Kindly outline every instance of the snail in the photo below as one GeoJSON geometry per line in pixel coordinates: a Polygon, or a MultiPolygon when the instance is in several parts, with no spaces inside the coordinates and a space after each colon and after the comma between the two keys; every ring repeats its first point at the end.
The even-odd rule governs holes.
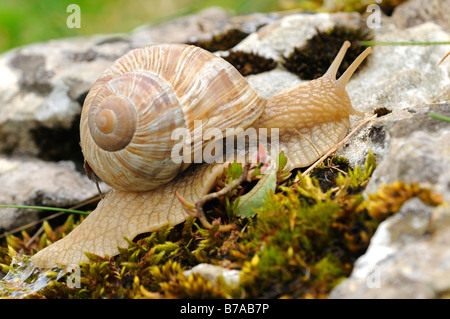
{"type": "Polygon", "coordinates": [[[133,50],[117,60],[100,77],[94,84],[84,102],[80,123],[81,146],[86,162],[99,177],[113,188],[99,203],[96,209],[77,227],[68,235],[37,253],[31,259],[34,265],[45,268],[57,263],[67,265],[87,261],[84,251],[108,257],[118,254],[118,247],[127,247],[125,237],[132,240],[137,234],[155,231],[167,224],[175,225],[185,221],[188,216],[175,194],[180,192],[186,200],[194,202],[211,190],[227,163],[204,164],[189,168],[187,162],[175,163],[171,160],[171,151],[176,142],[171,137],[171,132],[178,128],[184,128],[195,136],[187,142],[192,146],[204,147],[212,140],[196,132],[195,121],[202,120],[203,129],[216,128],[223,132],[228,128],[279,128],[279,143],[287,158],[289,169],[308,166],[329,150],[344,137],[350,126],[349,115],[365,116],[354,109],[345,88],[353,73],[373,49],[367,48],[337,80],[336,73],[350,44],[347,40],[343,45],[326,73],[320,78],[283,91],[267,99],[261,98],[234,67],[221,58],[198,47],[181,44],[156,44],[133,50]]]}

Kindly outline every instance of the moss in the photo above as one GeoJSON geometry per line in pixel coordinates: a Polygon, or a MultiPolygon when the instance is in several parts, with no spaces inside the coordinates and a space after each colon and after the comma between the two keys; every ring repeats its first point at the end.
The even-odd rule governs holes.
{"type": "Polygon", "coordinates": [[[223,33],[215,35],[210,39],[190,42],[186,44],[196,45],[211,52],[222,51],[227,51],[228,55],[223,58],[231,64],[244,76],[255,74],[271,70],[275,68],[277,64],[273,59],[263,57],[257,54],[240,51],[235,51],[229,50],[232,48],[248,36],[249,34],[234,28],[223,33]]]}
{"type": "MultiPolygon", "coordinates": [[[[328,69],[345,40],[351,41],[352,45],[345,56],[343,61],[340,66],[337,74],[337,78],[345,71],[356,58],[360,54],[364,51],[365,47],[359,45],[359,41],[367,41],[373,39],[369,29],[365,27],[361,27],[356,29],[338,26],[328,31],[324,32],[317,30],[317,34],[313,37],[301,48],[295,48],[289,56],[284,57],[283,66],[291,72],[296,74],[301,78],[307,80],[315,79],[321,77],[328,69]]],[[[362,64],[363,66],[366,62],[367,58],[362,64]]]]}
{"type": "Polygon", "coordinates": [[[373,114],[375,114],[378,116],[376,117],[381,117],[386,115],[392,113],[392,110],[390,110],[384,107],[380,107],[382,108],[378,108],[374,110],[373,114]]]}
{"type": "Polygon", "coordinates": [[[275,68],[277,64],[273,59],[263,57],[259,55],[253,53],[249,53],[241,51],[235,51],[229,50],[228,55],[223,58],[234,66],[243,76],[260,73],[264,72],[269,71],[275,68]]]}
{"type": "Polygon", "coordinates": [[[186,44],[194,45],[198,46],[211,52],[224,51],[230,49],[239,43],[249,35],[249,34],[238,29],[232,28],[222,33],[214,35],[211,39],[205,40],[201,40],[189,42],[186,44]]]}
{"type": "Polygon", "coordinates": [[[368,195],[368,200],[364,203],[364,207],[372,218],[379,220],[385,219],[388,216],[399,211],[404,202],[414,197],[418,197],[426,204],[434,207],[443,203],[442,195],[433,193],[428,189],[421,188],[418,184],[414,183],[410,184],[406,184],[402,182],[398,181],[391,184],[381,184],[378,190],[374,193],[368,195]]]}
{"type": "Polygon", "coordinates": [[[326,191],[336,186],[336,179],[339,175],[339,173],[343,172],[347,172],[350,167],[347,159],[338,156],[334,156],[334,157],[326,159],[323,163],[319,165],[311,172],[310,176],[318,180],[320,186],[323,191],[326,191]]]}
{"type": "MultiPolygon", "coordinates": [[[[6,236],[5,244],[10,248],[22,254],[31,255],[65,236],[77,226],[81,223],[84,218],[83,216],[69,215],[63,224],[58,226],[54,230],[48,221],[44,221],[41,226],[43,231],[39,237],[35,240],[31,240],[31,237],[27,231],[21,231],[20,236],[10,235],[6,236]]],[[[8,255],[9,251],[4,247],[0,247],[0,264],[4,261],[12,261],[8,255]]]]}
{"type": "MultiPolygon", "coordinates": [[[[351,273],[355,260],[367,249],[371,237],[381,221],[398,211],[406,200],[416,196],[429,205],[439,205],[442,201],[441,197],[416,185],[399,182],[389,185],[382,185],[378,191],[365,199],[362,193],[375,167],[374,157],[370,152],[364,166],[351,168],[345,159],[337,157],[327,159],[309,175],[303,176],[299,170],[288,179],[279,179],[277,189],[266,200],[262,208],[258,209],[254,217],[241,218],[236,216],[234,204],[239,197],[250,190],[255,181],[244,183],[224,197],[218,199],[205,208],[215,227],[206,230],[194,217],[175,227],[166,226],[154,233],[144,234],[128,242],[128,248],[120,248],[118,255],[110,259],[88,254],[89,261],[79,264],[81,289],[71,288],[66,284],[67,274],[29,298],[242,298],[326,298],[331,289],[351,273]],[[203,262],[242,270],[240,285],[231,287],[222,280],[212,282],[199,274],[185,275],[183,271],[203,262]],[[235,223],[236,229],[230,232],[217,232],[218,223],[235,223]]],[[[19,236],[9,236],[0,247],[0,271],[6,273],[9,269],[11,250],[31,254],[64,236],[79,223],[70,216],[66,223],[58,228],[52,229],[49,224],[44,224],[44,231],[32,245],[25,244],[31,238],[25,231],[19,236]]],[[[218,182],[217,190],[238,178],[242,170],[238,163],[229,166],[218,182]]]]}
{"type": "Polygon", "coordinates": [[[227,294],[223,281],[219,281],[217,285],[212,283],[207,279],[201,275],[194,273],[187,277],[183,273],[183,268],[175,262],[170,261],[161,267],[155,266],[149,269],[150,274],[152,275],[152,279],[161,291],[159,294],[163,297],[170,298],[221,298],[232,297],[227,294]]]}
{"type": "Polygon", "coordinates": [[[332,232],[332,221],[336,220],[340,210],[339,206],[330,201],[320,202],[311,206],[300,197],[295,196],[295,190],[287,189],[285,194],[275,195],[272,202],[264,207],[258,214],[258,222],[250,228],[246,239],[250,245],[258,245],[251,250],[257,252],[250,261],[244,262],[242,280],[242,284],[248,294],[253,297],[303,297],[308,293],[318,297],[330,288],[324,286],[325,282],[321,281],[328,275],[315,270],[324,268],[331,269],[339,276],[345,275],[336,259],[327,252],[332,246],[333,239],[332,232]],[[258,251],[258,246],[262,244],[252,238],[261,238],[263,249],[258,251]],[[313,284],[319,284],[319,289],[312,289],[313,284]],[[319,278],[320,283],[314,281],[319,278]]]}

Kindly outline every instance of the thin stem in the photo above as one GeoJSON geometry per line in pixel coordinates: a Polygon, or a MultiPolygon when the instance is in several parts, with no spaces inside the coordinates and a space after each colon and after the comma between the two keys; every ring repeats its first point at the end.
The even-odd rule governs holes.
{"type": "Polygon", "coordinates": [[[52,211],[63,212],[72,213],[76,214],[89,215],[89,213],[82,211],[77,210],[60,208],[54,207],[38,206],[10,205],[0,205],[0,208],[11,208],[28,209],[41,210],[52,211]]]}
{"type": "MultiPolygon", "coordinates": [[[[48,220],[59,216],[63,214],[65,212],[62,212],[59,208],[58,210],[59,212],[55,214],[48,216],[38,220],[19,227],[0,235],[0,239],[6,237],[7,235],[15,233],[36,225],[46,220],[48,220]]],[[[99,196],[96,196],[96,197],[86,200],[78,204],[71,207],[70,210],[74,210],[75,209],[86,205],[96,201],[100,200],[99,196]]],[[[27,248],[35,238],[43,231],[43,227],[41,226],[39,230],[35,233],[25,245],[27,248]]],[[[27,207],[25,206],[20,206],[23,207],[27,207]]]]}
{"type": "MultiPolygon", "coordinates": [[[[325,160],[328,156],[336,151],[354,134],[364,125],[369,122],[373,120],[378,116],[376,115],[372,115],[372,116],[366,119],[361,121],[352,131],[343,139],[331,149],[306,170],[302,173],[302,177],[308,174],[317,166],[325,160]]],[[[297,177],[294,181],[294,183],[298,183],[299,179],[297,177]]]]}
{"type": "MultiPolygon", "coordinates": [[[[102,198],[99,194],[99,196],[86,200],[71,207],[72,210],[89,204],[102,199],[102,198]]],[[[29,247],[44,230],[44,228],[42,224],[39,229],[36,231],[34,235],[30,237],[29,241],[25,244],[25,247],[29,247]]],[[[33,223],[31,223],[27,225],[24,225],[29,227],[34,226],[34,224],[55,218],[65,213],[63,212],[59,212],[52,215],[43,218],[33,223]]]]}
{"type": "Polygon", "coordinates": [[[437,65],[438,68],[439,66],[450,54],[450,50],[439,62],[437,65]]]}
{"type": "Polygon", "coordinates": [[[450,123],[450,118],[439,114],[433,113],[429,113],[429,117],[440,120],[445,121],[450,123]]]}
{"type": "MultiPolygon", "coordinates": [[[[38,223],[58,217],[66,213],[64,212],[59,212],[57,213],[56,213],[41,219],[37,222],[33,222],[22,226],[17,228],[12,231],[5,232],[4,234],[0,235],[0,238],[6,237],[8,235],[12,234],[16,232],[21,231],[33,226],[38,223]]],[[[41,226],[35,234],[31,237],[27,243],[25,243],[25,247],[29,247],[30,244],[41,234],[44,229],[42,225],[41,226]]]]}

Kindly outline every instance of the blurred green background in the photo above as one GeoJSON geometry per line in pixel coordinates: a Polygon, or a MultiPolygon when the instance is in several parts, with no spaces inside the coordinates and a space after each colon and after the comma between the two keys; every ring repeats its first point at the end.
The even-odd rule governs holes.
{"type": "MultiPolygon", "coordinates": [[[[127,32],[145,23],[157,23],[178,16],[189,14],[211,6],[220,6],[231,10],[232,14],[244,14],[254,12],[264,12],[299,9],[313,11],[364,10],[367,5],[376,2],[371,0],[236,0],[111,0],[105,1],[83,0],[0,0],[0,52],[29,43],[64,37],[102,33],[108,33],[127,32]],[[66,26],[66,21],[71,12],[67,13],[67,6],[72,3],[77,4],[81,7],[81,28],[75,28],[71,29],[66,26]]],[[[401,0],[385,0],[382,2],[401,2],[401,0]]]]}

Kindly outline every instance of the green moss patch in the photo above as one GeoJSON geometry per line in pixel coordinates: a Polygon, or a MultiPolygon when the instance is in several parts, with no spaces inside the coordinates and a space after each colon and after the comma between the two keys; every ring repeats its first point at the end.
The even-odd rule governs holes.
{"type": "MultiPolygon", "coordinates": [[[[442,198],[416,185],[399,182],[389,185],[382,185],[378,191],[365,198],[362,193],[375,167],[374,157],[370,153],[363,167],[350,168],[346,159],[336,157],[327,159],[309,175],[302,176],[300,171],[295,171],[290,177],[280,169],[277,175],[277,184],[275,192],[270,192],[261,208],[256,209],[253,217],[238,217],[236,202],[257,183],[260,175],[256,174],[253,181],[243,183],[227,195],[205,205],[204,209],[214,226],[210,229],[204,228],[197,218],[190,218],[183,223],[174,227],[164,227],[156,232],[145,234],[129,241],[129,248],[121,248],[118,255],[110,259],[88,254],[89,261],[79,264],[81,288],[69,288],[66,275],[28,298],[301,298],[326,298],[329,292],[342,280],[351,274],[355,260],[367,250],[370,239],[380,222],[398,211],[406,200],[416,196],[429,205],[436,206],[442,202],[442,198]],[[236,286],[230,286],[220,279],[214,283],[199,274],[186,275],[182,272],[200,263],[208,263],[231,269],[241,270],[240,283],[236,286]],[[218,232],[219,224],[235,224],[235,229],[229,232],[218,232]]],[[[30,255],[65,235],[79,223],[70,216],[65,224],[53,229],[45,222],[43,234],[30,245],[26,245],[30,238],[26,231],[19,236],[10,236],[0,245],[0,272],[7,273],[10,269],[12,251],[30,255]]],[[[242,170],[239,164],[232,164],[217,183],[218,190],[238,178],[242,170]]]]}

